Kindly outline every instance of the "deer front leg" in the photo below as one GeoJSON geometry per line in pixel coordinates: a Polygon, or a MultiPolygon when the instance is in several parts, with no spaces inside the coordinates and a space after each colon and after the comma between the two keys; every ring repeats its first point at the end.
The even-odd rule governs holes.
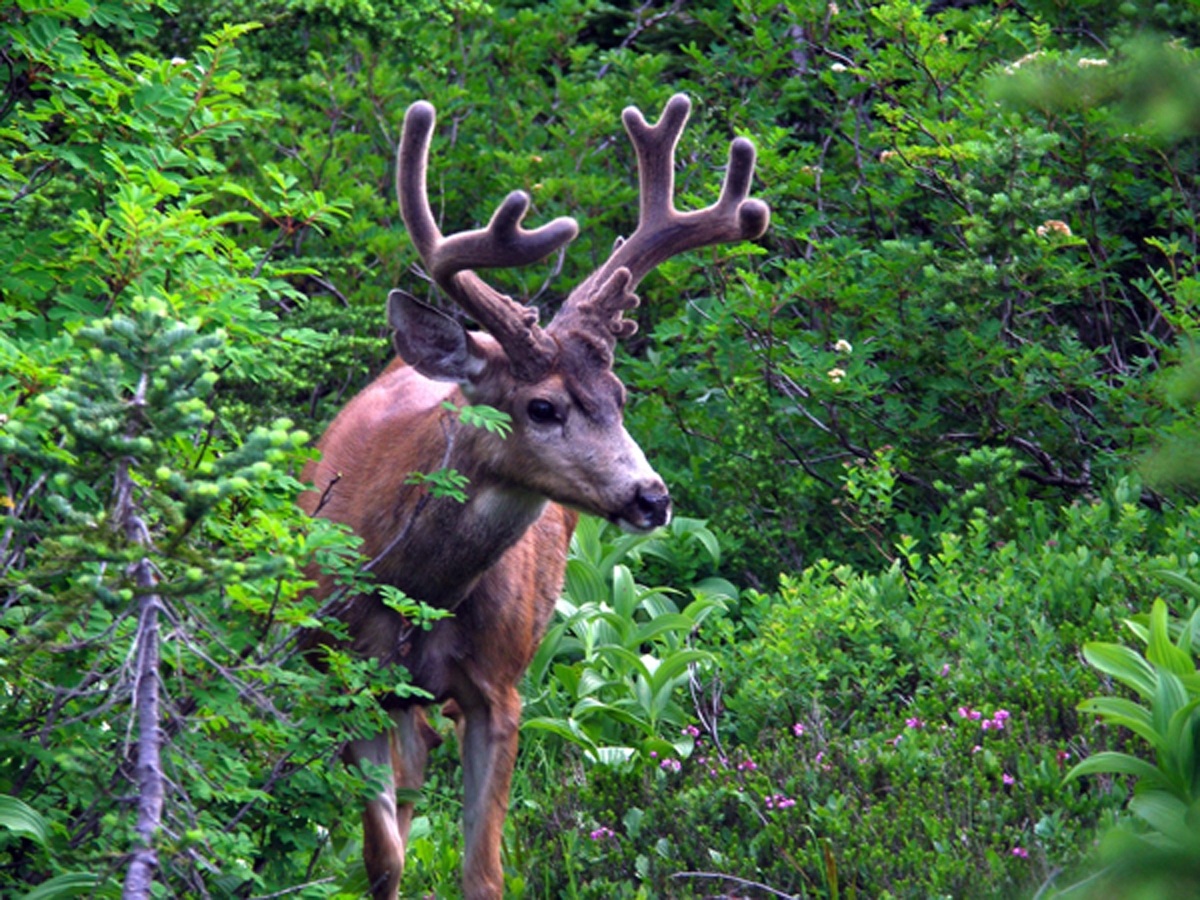
{"type": "Polygon", "coordinates": [[[503,822],[507,813],[511,780],[516,757],[521,701],[515,688],[508,688],[489,701],[481,698],[469,704],[460,702],[456,718],[464,776],[464,814],[465,854],[463,870],[464,897],[468,900],[497,900],[503,896],[503,874],[500,856],[503,822]]]}
{"type": "Polygon", "coordinates": [[[365,761],[377,766],[387,766],[391,772],[390,784],[385,786],[367,803],[363,813],[363,856],[373,900],[397,900],[412,821],[413,807],[411,802],[397,803],[395,789],[420,790],[423,784],[428,751],[438,740],[426,722],[422,708],[411,707],[391,712],[394,728],[373,738],[349,742],[345,752],[346,762],[359,767],[365,761]]]}

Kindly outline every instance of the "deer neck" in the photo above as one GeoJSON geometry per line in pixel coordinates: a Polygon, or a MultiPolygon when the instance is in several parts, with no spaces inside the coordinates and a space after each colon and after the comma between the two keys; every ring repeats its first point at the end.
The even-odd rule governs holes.
{"type": "Polygon", "coordinates": [[[440,495],[430,485],[405,485],[398,503],[390,545],[382,549],[375,570],[382,579],[397,586],[416,599],[441,607],[453,608],[466,596],[486,571],[521,538],[546,509],[547,499],[499,478],[491,461],[501,452],[502,439],[479,428],[465,426],[449,413],[432,423],[442,437],[428,442],[427,446],[442,445],[441,458],[427,460],[424,474],[450,468],[467,479],[466,500],[440,495]]]}

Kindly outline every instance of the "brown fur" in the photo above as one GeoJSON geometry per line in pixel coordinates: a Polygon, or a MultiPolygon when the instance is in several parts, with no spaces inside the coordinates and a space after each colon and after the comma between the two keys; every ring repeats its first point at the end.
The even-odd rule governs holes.
{"type": "MultiPolygon", "coordinates": [[[[465,403],[459,386],[433,382],[399,359],[344,408],[317,445],[323,455],[304,472],[314,487],[299,499],[305,511],[345,523],[364,539],[362,552],[373,561],[377,580],[395,585],[413,597],[454,611],[428,631],[415,629],[373,595],[352,597],[344,612],[356,652],[408,667],[415,684],[431,693],[456,721],[464,761],[466,854],[463,886],[468,897],[501,896],[500,836],[515,754],[521,704],[516,688],[545,630],[562,586],[569,543],[578,514],[543,497],[571,493],[565,478],[536,472],[530,461],[540,451],[516,433],[505,440],[462,424],[441,406],[444,400],[465,403]],[[470,478],[469,504],[426,496],[426,488],[405,482],[411,472],[432,472],[449,465],[470,478]]],[[[391,762],[396,786],[420,788],[428,746],[437,741],[419,706],[385,700],[396,723],[384,751],[367,741],[351,742],[346,760],[391,762]]],[[[364,855],[377,898],[395,898],[413,809],[380,797],[364,811],[364,855]]],[[[620,426],[623,389],[610,372],[598,400],[596,389],[555,371],[540,392],[588,396],[604,427],[620,426]]],[[[512,383],[505,367],[491,364],[472,392],[503,408],[528,387],[512,383]]],[[[327,596],[335,585],[322,575],[318,592],[327,596]]],[[[501,353],[485,336],[478,337],[486,352],[501,353]]],[[[581,408],[575,414],[581,427],[588,414],[581,408]]]]}

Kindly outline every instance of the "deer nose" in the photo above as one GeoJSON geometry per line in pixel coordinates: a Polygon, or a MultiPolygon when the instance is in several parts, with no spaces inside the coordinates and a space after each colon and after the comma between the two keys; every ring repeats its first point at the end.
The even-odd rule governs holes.
{"type": "Polygon", "coordinates": [[[619,512],[612,516],[612,520],[625,530],[637,533],[645,533],[668,523],[671,515],[671,501],[665,485],[659,480],[655,480],[637,487],[634,495],[619,512]]]}
{"type": "Polygon", "coordinates": [[[664,526],[670,520],[671,506],[670,497],[664,486],[658,485],[651,489],[639,488],[635,503],[637,509],[646,523],[645,527],[650,528],[664,526]]]}

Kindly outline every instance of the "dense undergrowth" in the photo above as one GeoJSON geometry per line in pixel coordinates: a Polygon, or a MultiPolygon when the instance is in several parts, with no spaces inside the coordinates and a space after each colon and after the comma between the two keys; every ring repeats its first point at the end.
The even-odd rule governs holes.
{"type": "Polygon", "coordinates": [[[963,897],[1031,894],[1048,884],[1050,895],[1071,885],[1097,836],[1129,796],[1119,780],[1065,782],[1072,764],[1101,750],[1125,747],[1129,734],[1100,726],[1076,707],[1097,690],[1096,676],[1080,655],[1085,640],[1115,640],[1119,621],[1143,609],[1147,597],[1162,596],[1180,610],[1190,602],[1155,573],[1196,569],[1197,510],[1156,523],[1136,503],[1137,485],[1122,481],[1102,498],[1057,511],[1030,503],[1009,532],[978,513],[961,533],[943,532],[939,546],[924,553],[909,543],[896,547],[897,561],[874,574],[824,561],[782,581],[778,592],[745,595],[736,613],[713,620],[706,634],[723,666],[700,685],[701,709],[719,707],[684,758],[633,772],[600,774],[553,792],[555,815],[539,823],[538,811],[517,812],[547,846],[573,839],[575,848],[558,856],[559,879],[547,893],[566,895],[570,883],[584,896],[618,896],[644,883],[665,896],[708,896],[718,888],[738,892],[738,881],[711,880],[722,872],[796,895],[919,896],[963,897]],[[680,880],[682,870],[708,873],[680,880]],[[1150,552],[1147,534],[1160,530],[1150,552]]]}
{"type": "MultiPolygon", "coordinates": [[[[760,243],[673,259],[643,285],[640,328],[616,366],[630,388],[629,427],[670,483],[681,517],[662,535],[637,539],[583,523],[557,619],[524,685],[527,722],[504,846],[510,895],[536,897],[811,897],[1180,896],[1196,883],[1197,735],[1200,549],[1197,329],[1198,16],[1187,4],[726,1],[709,4],[258,2],[0,2],[0,771],[0,894],[37,897],[114,895],[136,846],[132,704],[146,679],[133,650],[155,621],[162,634],[162,751],[170,782],[159,840],[161,896],[358,896],[363,890],[354,799],[369,788],[334,761],[342,741],[380,727],[372,694],[407,690],[401,675],[332,653],[319,672],[294,653],[293,637],[320,614],[301,592],[306,561],[355,570],[352,538],[302,518],[293,505],[307,440],[389,359],[382,300],[394,285],[428,295],[391,196],[392,156],[404,107],[421,96],[439,107],[434,205],[453,228],[479,223],[512,187],[532,193],[534,222],[573,214],[583,228],[560,264],[497,274],[506,289],[551,308],[634,222],[635,180],[618,113],[633,102],[652,116],[675,90],[691,93],[696,113],[681,146],[680,203],[709,203],[730,135],[748,134],[760,147],[755,192],[773,205],[772,229],[760,243]]],[[[415,825],[405,891],[454,897],[462,851],[453,741],[437,751],[415,825]]]]}

